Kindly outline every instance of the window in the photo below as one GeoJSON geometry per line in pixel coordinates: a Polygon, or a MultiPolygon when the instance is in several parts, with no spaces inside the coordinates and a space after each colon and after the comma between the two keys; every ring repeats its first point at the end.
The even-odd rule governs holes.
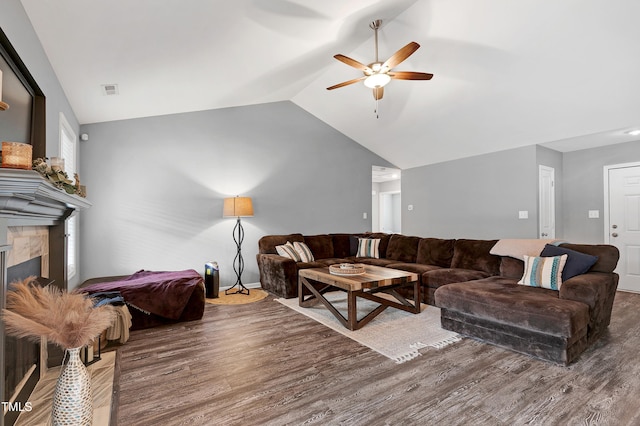
{"type": "MultiPolygon", "coordinates": [[[[60,142],[60,155],[64,160],[65,170],[70,179],[74,181],[74,174],[77,173],[77,138],[75,133],[62,113],[60,113],[60,132],[59,136],[60,142]]],[[[76,213],[67,220],[67,278],[69,279],[75,276],[77,271],[77,251],[78,229],[78,215],[76,213]]]]}

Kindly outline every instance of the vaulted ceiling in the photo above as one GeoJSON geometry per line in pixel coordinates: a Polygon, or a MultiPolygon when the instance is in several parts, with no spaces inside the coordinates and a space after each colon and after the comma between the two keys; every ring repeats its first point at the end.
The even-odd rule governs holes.
{"type": "Polygon", "coordinates": [[[563,151],[636,140],[625,132],[640,126],[640,60],[638,53],[640,2],[636,0],[306,0],[135,0],[21,0],[80,123],[87,123],[289,100],[402,169],[526,145],[541,144],[563,151]],[[339,52],[366,64],[374,60],[373,32],[367,24],[376,18],[384,21],[379,36],[382,61],[412,40],[422,46],[397,69],[434,73],[431,81],[391,81],[379,106],[379,119],[373,112],[375,104],[371,91],[359,83],[328,92],[325,87],[363,75],[359,71],[331,58],[339,52]],[[106,96],[101,89],[104,84],[117,84],[119,95],[106,96]]]}

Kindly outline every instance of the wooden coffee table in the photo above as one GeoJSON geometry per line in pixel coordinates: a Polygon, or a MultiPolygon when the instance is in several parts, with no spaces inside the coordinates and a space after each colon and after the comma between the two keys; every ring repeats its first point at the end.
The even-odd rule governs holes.
{"type": "Polygon", "coordinates": [[[347,276],[331,274],[328,267],[304,269],[300,270],[298,287],[299,299],[299,305],[303,307],[310,307],[320,302],[340,321],[342,325],[351,330],[356,330],[364,326],[388,307],[404,310],[415,314],[420,313],[420,286],[417,274],[409,272],[376,266],[365,265],[365,273],[361,275],[347,276]],[[338,290],[347,291],[347,317],[337,310],[323,295],[327,292],[338,290]],[[380,305],[358,321],[356,302],[358,297],[374,301],[380,305]],[[414,301],[409,301],[397,292],[398,287],[413,286],[414,301]],[[385,293],[393,296],[397,301],[378,296],[377,293],[385,293]],[[312,294],[305,296],[302,289],[307,288],[312,294]],[[321,284],[318,290],[317,283],[321,284]]]}

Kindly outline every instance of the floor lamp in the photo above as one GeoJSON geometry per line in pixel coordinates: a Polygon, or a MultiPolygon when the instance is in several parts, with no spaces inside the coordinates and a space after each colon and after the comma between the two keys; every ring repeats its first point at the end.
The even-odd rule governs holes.
{"type": "Polygon", "coordinates": [[[237,253],[233,262],[233,268],[237,277],[236,283],[230,288],[225,290],[225,294],[244,294],[249,295],[249,290],[242,283],[241,277],[244,267],[244,263],[241,251],[241,247],[244,236],[244,231],[241,222],[241,217],[253,217],[253,212],[252,199],[249,197],[241,197],[238,196],[224,199],[223,212],[223,217],[236,217],[237,221],[233,231],[233,236],[237,249],[237,253]]]}

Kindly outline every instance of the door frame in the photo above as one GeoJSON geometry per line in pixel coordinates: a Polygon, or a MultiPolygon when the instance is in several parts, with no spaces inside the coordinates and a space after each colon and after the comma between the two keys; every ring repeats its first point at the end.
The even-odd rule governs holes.
{"type": "Polygon", "coordinates": [[[604,240],[604,244],[610,244],[611,240],[610,232],[609,227],[610,209],[609,188],[609,171],[613,169],[617,169],[635,167],[640,167],[640,162],[632,162],[630,163],[624,163],[609,165],[605,165],[603,168],[604,196],[603,223],[604,240]]]}

